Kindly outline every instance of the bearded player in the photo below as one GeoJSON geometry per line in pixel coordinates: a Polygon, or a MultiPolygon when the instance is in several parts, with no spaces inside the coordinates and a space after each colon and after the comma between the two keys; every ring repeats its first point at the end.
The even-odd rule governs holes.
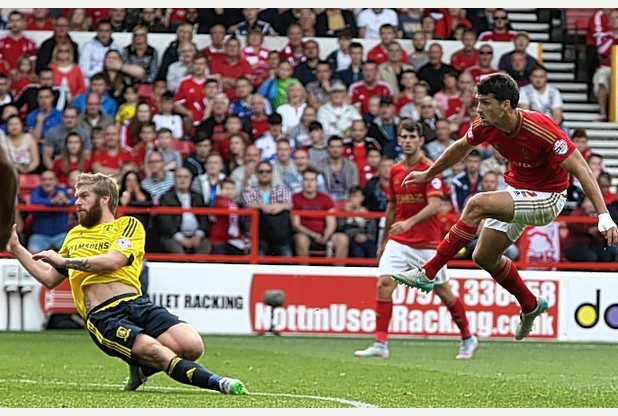
{"type": "MultiPolygon", "coordinates": [[[[398,143],[402,149],[405,159],[391,168],[385,230],[377,254],[379,260],[376,307],[376,325],[375,342],[368,348],[354,352],[355,357],[389,357],[388,340],[388,329],[393,310],[392,294],[398,284],[391,277],[393,273],[404,271],[417,264],[421,264],[433,256],[438,243],[442,237],[440,223],[437,216],[441,200],[444,196],[442,179],[436,177],[429,182],[403,187],[403,178],[410,172],[426,170],[433,162],[422,153],[421,147],[424,142],[423,127],[418,123],[404,120],[399,127],[398,143]]],[[[478,339],[470,333],[463,302],[452,293],[445,266],[436,275],[435,292],[446,306],[461,333],[461,344],[456,359],[470,359],[478,348],[478,339]]]]}
{"type": "Polygon", "coordinates": [[[141,222],[130,216],[115,218],[114,214],[118,205],[118,188],[115,179],[100,173],[80,173],[76,186],[76,205],[79,224],[69,231],[59,252],[48,250],[33,255],[19,243],[15,227],[7,248],[36,280],[51,290],[69,277],[73,299],[79,313],[87,322],[86,326],[94,343],[109,356],[120,358],[130,365],[130,376],[124,385],[123,390],[135,390],[146,382],[148,376],[163,371],[171,378],[181,383],[234,395],[249,393],[243,383],[237,379],[219,376],[194,361],[202,356],[204,349],[202,338],[193,327],[143,295],[139,279],[144,254],[145,232],[141,222]]]}

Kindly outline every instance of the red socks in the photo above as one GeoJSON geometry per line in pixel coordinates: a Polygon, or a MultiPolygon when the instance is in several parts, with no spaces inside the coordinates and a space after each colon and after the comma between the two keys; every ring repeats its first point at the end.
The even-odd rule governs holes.
{"type": "Polygon", "coordinates": [[[516,297],[524,313],[532,312],[537,306],[536,298],[528,288],[519,274],[515,264],[508,258],[504,257],[506,261],[503,267],[499,271],[492,275],[495,281],[516,297]]]}
{"type": "Polygon", "coordinates": [[[388,329],[390,321],[392,316],[393,304],[392,300],[385,300],[377,299],[375,313],[376,311],[376,326],[375,339],[377,342],[381,342],[386,343],[388,336],[388,329]]]}
{"type": "Polygon", "coordinates": [[[464,339],[471,337],[471,334],[469,328],[469,324],[467,318],[465,314],[465,309],[463,303],[458,296],[452,306],[446,306],[451,314],[454,323],[455,322],[461,333],[461,338],[464,339]]]}
{"type": "Polygon", "coordinates": [[[444,265],[451,259],[464,247],[465,247],[475,238],[478,227],[475,227],[467,225],[460,220],[451,228],[438,247],[436,255],[425,264],[424,267],[426,275],[429,279],[434,279],[437,274],[444,265]]]}

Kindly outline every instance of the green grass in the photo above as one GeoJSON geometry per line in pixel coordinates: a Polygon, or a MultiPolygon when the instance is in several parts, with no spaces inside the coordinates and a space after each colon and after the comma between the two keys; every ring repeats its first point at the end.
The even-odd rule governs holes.
{"type": "Polygon", "coordinates": [[[459,344],[456,340],[395,339],[390,342],[391,358],[355,359],[351,352],[366,347],[371,340],[366,338],[313,337],[205,336],[206,352],[199,362],[218,374],[237,377],[244,381],[252,394],[248,396],[227,396],[176,383],[163,374],[157,374],[137,392],[125,392],[118,390],[127,374],[127,366],[118,359],[108,357],[95,347],[85,331],[62,330],[31,333],[0,333],[0,407],[16,408],[96,408],[203,407],[226,408],[290,408],[303,407],[344,408],[368,406],[392,408],[495,408],[525,407],[542,408],[569,407],[618,408],[618,378],[616,374],[616,346],[612,344],[516,342],[481,340],[481,346],[474,359],[467,361],[454,360],[459,344]]]}

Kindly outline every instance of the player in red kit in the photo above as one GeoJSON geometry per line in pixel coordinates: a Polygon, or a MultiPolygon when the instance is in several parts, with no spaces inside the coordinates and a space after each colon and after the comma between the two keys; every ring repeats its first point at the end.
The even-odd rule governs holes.
{"type": "MultiPolygon", "coordinates": [[[[423,155],[421,148],[424,142],[423,126],[417,122],[406,121],[400,124],[398,142],[402,149],[405,159],[391,168],[385,229],[377,254],[379,260],[376,307],[376,325],[375,342],[368,348],[354,352],[355,357],[370,357],[379,356],[386,358],[390,355],[387,341],[389,324],[393,313],[392,295],[397,285],[391,278],[391,274],[408,269],[411,265],[420,264],[432,257],[442,236],[440,222],[437,216],[444,193],[443,181],[438,176],[426,182],[402,186],[403,180],[409,172],[423,172],[431,166],[432,161],[423,155]]],[[[457,359],[471,359],[478,346],[478,339],[471,334],[463,303],[460,298],[454,295],[448,282],[446,267],[442,267],[436,275],[435,292],[447,307],[454,321],[460,330],[462,339],[457,359]]]]}
{"type": "Polygon", "coordinates": [[[410,172],[403,181],[404,185],[418,185],[428,181],[469,154],[475,147],[483,143],[490,144],[509,160],[509,170],[503,175],[508,186],[506,190],[478,193],[469,199],[460,218],[439,245],[435,256],[420,267],[391,275],[397,282],[428,292],[434,288],[438,272],[453,256],[474,239],[481,221],[485,219],[472,259],[516,298],[521,307],[520,321],[515,332],[515,340],[522,340],[531,332],[535,318],[548,309],[549,303],[545,297],[534,295],[525,284],[512,261],[503,255],[504,251],[517,240],[528,225],[543,226],[552,222],[565,206],[569,175],[574,175],[581,183],[585,193],[591,200],[598,214],[598,228],[610,246],[618,244],[618,229],[610,216],[595,178],[582,156],[558,125],[549,117],[542,114],[516,108],[519,98],[519,91],[514,80],[508,74],[496,73],[488,76],[477,84],[478,115],[465,135],[451,146],[427,170],[410,172]]]}

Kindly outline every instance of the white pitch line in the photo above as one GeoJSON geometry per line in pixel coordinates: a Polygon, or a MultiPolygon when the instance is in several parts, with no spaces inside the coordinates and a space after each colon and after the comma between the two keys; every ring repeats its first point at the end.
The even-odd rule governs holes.
{"type": "MultiPolygon", "coordinates": [[[[257,392],[250,392],[249,396],[266,396],[310,399],[320,401],[334,402],[339,404],[348,405],[354,408],[378,408],[378,406],[371,404],[358,401],[340,398],[309,395],[279,393],[257,392]]],[[[120,389],[118,384],[90,383],[81,383],[57,381],[59,382],[46,382],[42,384],[48,384],[72,386],[87,386],[92,387],[115,388],[120,389]]],[[[158,391],[164,393],[175,391],[188,392],[196,392],[196,388],[174,387],[163,387],[145,386],[145,389],[152,391],[158,391]]],[[[12,384],[16,383],[29,384],[39,384],[37,381],[25,379],[13,380],[0,379],[0,384],[12,384]]],[[[219,393],[212,390],[202,389],[206,392],[211,393],[219,393]]]]}

